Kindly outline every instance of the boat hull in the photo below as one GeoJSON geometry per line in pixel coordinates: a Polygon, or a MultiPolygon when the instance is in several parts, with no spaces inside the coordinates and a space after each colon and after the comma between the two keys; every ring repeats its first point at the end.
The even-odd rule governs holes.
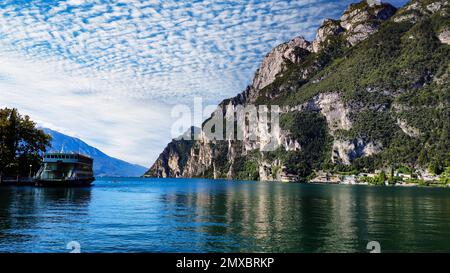
{"type": "Polygon", "coordinates": [[[91,186],[95,179],[93,178],[88,178],[90,179],[69,180],[37,180],[35,181],[35,185],[39,187],[87,187],[91,186]]]}

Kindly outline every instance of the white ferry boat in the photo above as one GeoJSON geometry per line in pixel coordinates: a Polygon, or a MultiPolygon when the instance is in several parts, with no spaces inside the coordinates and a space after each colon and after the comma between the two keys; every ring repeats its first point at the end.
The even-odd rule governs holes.
{"type": "Polygon", "coordinates": [[[85,155],[74,153],[49,153],[44,155],[42,164],[39,170],[34,177],[36,186],[63,187],[77,187],[90,186],[95,179],[93,172],[93,159],[85,155]]]}

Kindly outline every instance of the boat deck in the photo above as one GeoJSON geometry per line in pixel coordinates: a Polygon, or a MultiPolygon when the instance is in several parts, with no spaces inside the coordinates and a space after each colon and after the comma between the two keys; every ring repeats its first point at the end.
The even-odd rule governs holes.
{"type": "Polygon", "coordinates": [[[17,178],[13,179],[3,178],[4,179],[0,179],[0,186],[35,186],[35,180],[31,178],[17,178]]]}

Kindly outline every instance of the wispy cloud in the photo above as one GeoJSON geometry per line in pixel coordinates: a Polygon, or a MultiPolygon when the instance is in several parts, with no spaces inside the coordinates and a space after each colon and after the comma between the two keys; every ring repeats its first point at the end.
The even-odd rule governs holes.
{"type": "Polygon", "coordinates": [[[316,28],[325,17],[337,17],[351,1],[274,0],[248,1],[199,1],[99,0],[87,1],[83,0],[35,1],[8,0],[0,2],[0,106],[17,107],[50,127],[75,134],[113,155],[134,162],[150,165],[170,137],[170,105],[176,103],[191,103],[194,96],[202,96],[207,103],[216,103],[222,99],[237,94],[250,82],[255,70],[264,56],[272,47],[297,35],[312,39],[316,28]]]}

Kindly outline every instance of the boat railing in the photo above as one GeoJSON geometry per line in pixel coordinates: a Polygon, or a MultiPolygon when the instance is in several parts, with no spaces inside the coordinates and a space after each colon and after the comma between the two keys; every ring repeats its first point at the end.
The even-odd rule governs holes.
{"type": "Polygon", "coordinates": [[[11,176],[0,176],[0,185],[29,185],[33,184],[35,180],[34,179],[33,177],[29,177],[11,176]]]}
{"type": "Polygon", "coordinates": [[[0,182],[18,182],[19,180],[19,176],[1,176],[0,178],[0,182]]]}

